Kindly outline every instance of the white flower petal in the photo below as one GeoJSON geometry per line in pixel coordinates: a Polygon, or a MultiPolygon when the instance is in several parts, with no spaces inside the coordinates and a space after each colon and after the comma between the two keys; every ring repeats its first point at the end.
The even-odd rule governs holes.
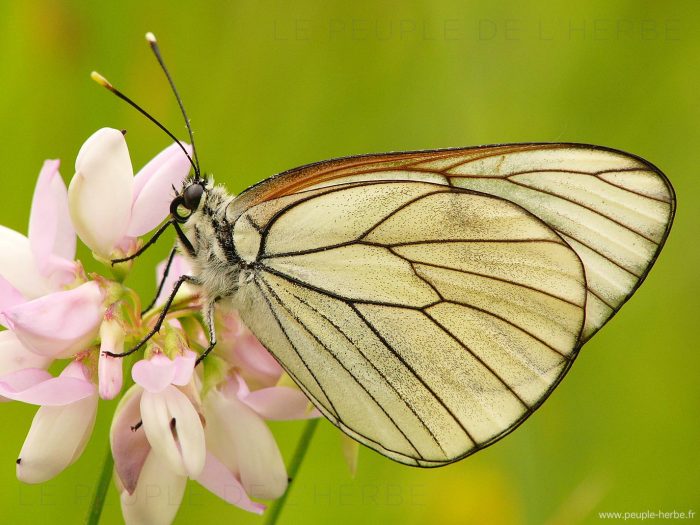
{"type": "Polygon", "coordinates": [[[175,518],[184,494],[187,478],[176,474],[170,470],[168,462],[163,461],[162,457],[151,451],[144,462],[135,491],[131,494],[124,490],[121,495],[121,505],[123,517],[127,525],[170,525],[175,518]]]}
{"type": "Polygon", "coordinates": [[[204,466],[206,455],[204,432],[199,416],[189,399],[176,387],[170,386],[160,393],[144,392],[141,401],[141,413],[145,432],[152,447],[170,466],[175,473],[192,477],[199,475],[204,466]]]}
{"type": "Polygon", "coordinates": [[[189,476],[194,478],[199,475],[204,467],[206,456],[205,436],[200,417],[188,397],[177,388],[173,387],[165,392],[169,411],[173,418],[185,468],[189,476]]]}
{"type": "Polygon", "coordinates": [[[205,413],[207,422],[206,435],[208,448],[232,473],[237,473],[248,494],[254,497],[269,499],[277,498],[285,491],[288,481],[282,456],[271,432],[263,420],[250,408],[234,396],[224,396],[221,392],[214,390],[209,393],[204,402],[205,413]]]}
{"type": "Polygon", "coordinates": [[[38,355],[26,349],[18,339],[16,335],[11,331],[8,330],[0,332],[0,376],[22,369],[33,368],[46,369],[52,361],[51,358],[38,355]]]}
{"type": "Polygon", "coordinates": [[[0,225],[0,274],[27,299],[33,299],[51,292],[51,286],[49,280],[40,273],[35,263],[29,241],[26,237],[10,229],[0,225]]]}
{"type": "Polygon", "coordinates": [[[18,479],[27,483],[40,483],[53,478],[74,462],[83,451],[94,426],[98,397],[96,394],[66,406],[44,406],[37,411],[21,451],[16,469],[18,479]]]}
{"type": "Polygon", "coordinates": [[[171,429],[171,416],[168,411],[166,398],[161,393],[153,393],[146,390],[141,397],[140,408],[144,431],[153,450],[160,456],[162,461],[168,464],[170,469],[175,473],[183,476],[187,475],[182,459],[171,429]]]}
{"type": "Polygon", "coordinates": [[[84,243],[100,256],[107,258],[125,234],[131,217],[133,178],[133,171],[126,143],[121,132],[110,128],[102,128],[93,134],[82,146],[76,161],[76,172],[70,184],[68,192],[71,218],[76,231],[84,243]]]}

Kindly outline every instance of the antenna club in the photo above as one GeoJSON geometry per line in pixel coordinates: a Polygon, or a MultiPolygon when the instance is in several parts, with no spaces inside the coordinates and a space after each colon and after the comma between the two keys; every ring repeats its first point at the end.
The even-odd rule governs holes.
{"type": "Polygon", "coordinates": [[[114,89],[111,83],[103,76],[99,73],[95,71],[92,71],[90,75],[92,80],[99,84],[100,85],[110,90],[114,89]]]}
{"type": "Polygon", "coordinates": [[[157,42],[155,35],[151,32],[147,32],[145,36],[145,37],[148,42],[152,44],[156,44],[157,42]]]}

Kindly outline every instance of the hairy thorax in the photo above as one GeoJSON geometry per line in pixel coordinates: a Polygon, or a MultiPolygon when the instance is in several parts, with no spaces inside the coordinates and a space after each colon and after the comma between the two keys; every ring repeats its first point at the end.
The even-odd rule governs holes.
{"type": "Polygon", "coordinates": [[[208,300],[232,298],[236,292],[241,274],[241,265],[233,245],[232,224],[226,212],[234,199],[222,186],[208,187],[198,208],[185,224],[184,231],[194,250],[194,254],[190,253],[180,242],[180,251],[188,260],[192,268],[192,273],[208,300]]]}

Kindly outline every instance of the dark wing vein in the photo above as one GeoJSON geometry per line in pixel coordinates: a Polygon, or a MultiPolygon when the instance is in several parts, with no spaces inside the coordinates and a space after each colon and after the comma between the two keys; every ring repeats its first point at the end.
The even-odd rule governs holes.
{"type": "Polygon", "coordinates": [[[503,379],[493,368],[486,363],[475,353],[446,327],[426,311],[422,313],[427,317],[446,334],[473,357],[501,383],[528,411],[530,411],[530,407],[513,388],[508,382],[503,379]]]}
{"type": "Polygon", "coordinates": [[[383,344],[402,364],[440,404],[471,441],[478,447],[478,443],[459,419],[446,404],[442,398],[437,394],[415,370],[391,345],[378,330],[360,311],[353,303],[348,303],[355,313],[383,344]]]}
{"type": "MultiPolygon", "coordinates": [[[[454,271],[468,275],[472,275],[509,284],[536,292],[540,293],[549,297],[566,303],[578,308],[582,307],[579,304],[551,293],[526,284],[513,281],[495,276],[467,270],[439,264],[419,261],[414,261],[403,256],[397,253],[392,249],[388,248],[391,252],[413,264],[419,264],[419,265],[454,271]]],[[[432,287],[433,285],[424,279],[423,280],[432,287]]],[[[439,292],[435,291],[440,295],[439,292]]]]}
{"type": "MultiPolygon", "coordinates": [[[[418,420],[435,443],[446,456],[447,454],[440,443],[437,438],[421,416],[410,403],[403,398],[386,376],[373,362],[362,353],[359,346],[347,335],[343,329],[339,326],[329,317],[310,304],[303,298],[292,291],[290,293],[299,301],[327,321],[340,334],[350,343],[371,367],[384,381],[387,385],[397,396],[413,414],[418,420]]],[[[412,445],[412,443],[409,438],[403,432],[390,415],[385,412],[397,428],[412,445]]],[[[358,384],[360,384],[355,376],[352,374],[358,384]]],[[[377,401],[378,406],[384,410],[377,401]]],[[[346,368],[349,374],[351,372],[346,368]]],[[[415,446],[414,449],[418,452],[415,446]]],[[[367,390],[363,388],[368,394],[367,390]]]]}
{"type": "Polygon", "coordinates": [[[569,359],[569,356],[568,356],[528,330],[522,327],[506,318],[495,313],[481,308],[471,304],[454,300],[449,300],[444,302],[454,304],[475,310],[500,320],[532,338],[545,346],[565,359],[569,359]]]}
{"type": "MultiPolygon", "coordinates": [[[[350,375],[358,386],[368,394],[368,395],[404,437],[420,459],[425,459],[420,453],[412,442],[399,426],[370,392],[365,388],[342,362],[330,351],[327,353],[332,356],[337,363],[350,375]]],[[[285,310],[295,321],[306,332],[324,348],[328,350],[321,340],[292,312],[287,308],[285,304],[269,285],[263,278],[263,284],[279,306],[285,310]]],[[[337,415],[339,422],[342,418],[335,408],[329,395],[326,393],[321,384],[300,355],[288,334],[283,330],[287,339],[295,350],[295,351],[304,364],[311,375],[333,407],[334,411],[337,415]]],[[[376,441],[362,434],[355,429],[351,429],[363,438],[371,442],[376,443],[376,441]]],[[[389,449],[382,444],[383,448],[398,455],[405,456],[403,453],[389,449]]],[[[443,450],[439,443],[437,444],[443,450]]]]}
{"type": "MultiPolygon", "coordinates": [[[[256,277],[255,282],[257,287],[264,299],[278,326],[308,372],[311,377],[317,385],[328,401],[331,406],[330,409],[327,407],[323,407],[328,411],[332,411],[335,419],[339,419],[338,413],[334,406],[332,401],[328,396],[320,383],[306,362],[301,355],[296,346],[288,334],[267,295],[256,277]]],[[[287,370],[290,375],[295,378],[297,384],[303,384],[294,374],[287,370]]],[[[320,404],[323,406],[322,400],[315,400],[320,404]]],[[[309,394],[310,399],[315,397],[309,394]]],[[[266,283],[263,284],[267,287],[266,283]]]]}
{"type": "Polygon", "coordinates": [[[508,183],[551,196],[555,199],[559,199],[592,212],[602,217],[639,236],[658,246],[658,242],[644,234],[626,225],[614,218],[596,209],[562,195],[560,195],[551,191],[533,187],[506,177],[508,183]]]}

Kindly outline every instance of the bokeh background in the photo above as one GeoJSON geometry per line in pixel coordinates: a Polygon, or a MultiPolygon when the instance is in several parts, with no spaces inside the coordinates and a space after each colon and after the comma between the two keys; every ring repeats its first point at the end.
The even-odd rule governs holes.
{"type": "MultiPolygon", "coordinates": [[[[598,523],[603,512],[700,511],[700,346],[698,342],[700,235],[700,21],[696,2],[594,1],[571,7],[568,3],[483,1],[341,2],[231,1],[186,3],[171,1],[49,2],[27,0],[0,2],[0,222],[25,233],[34,182],[44,158],[62,158],[62,174],[68,181],[79,146],[102,125],[125,129],[136,167],[168,144],[168,139],[134,111],[89,80],[89,72],[96,68],[184,138],[184,129],[173,98],[144,41],[144,32],[155,31],[191,115],[204,168],[235,192],[274,173],[303,163],[350,154],[522,141],[572,141],[606,145],[639,154],[664,169],[680,198],[676,221],[666,247],[647,281],[616,318],[584,348],[573,370],[544,406],[510,437],[466,460],[440,469],[411,469],[362,449],[357,475],[352,479],[343,460],[338,431],[323,421],[290,495],[281,523],[360,523],[559,524],[598,523]]],[[[15,478],[15,461],[35,409],[10,403],[0,406],[0,519],[5,523],[80,523],[84,518],[106,444],[113,403],[103,403],[91,443],[80,460],[54,481],[38,486],[21,485],[15,478]]],[[[262,519],[228,506],[193,483],[189,488],[176,522],[262,524],[262,519]]],[[[167,241],[142,258],[129,283],[148,296],[154,289],[153,265],[167,254],[167,241]]],[[[297,422],[272,425],[287,459],[303,427],[297,422]]],[[[112,486],[102,523],[121,523],[116,492],[112,486]]]]}

